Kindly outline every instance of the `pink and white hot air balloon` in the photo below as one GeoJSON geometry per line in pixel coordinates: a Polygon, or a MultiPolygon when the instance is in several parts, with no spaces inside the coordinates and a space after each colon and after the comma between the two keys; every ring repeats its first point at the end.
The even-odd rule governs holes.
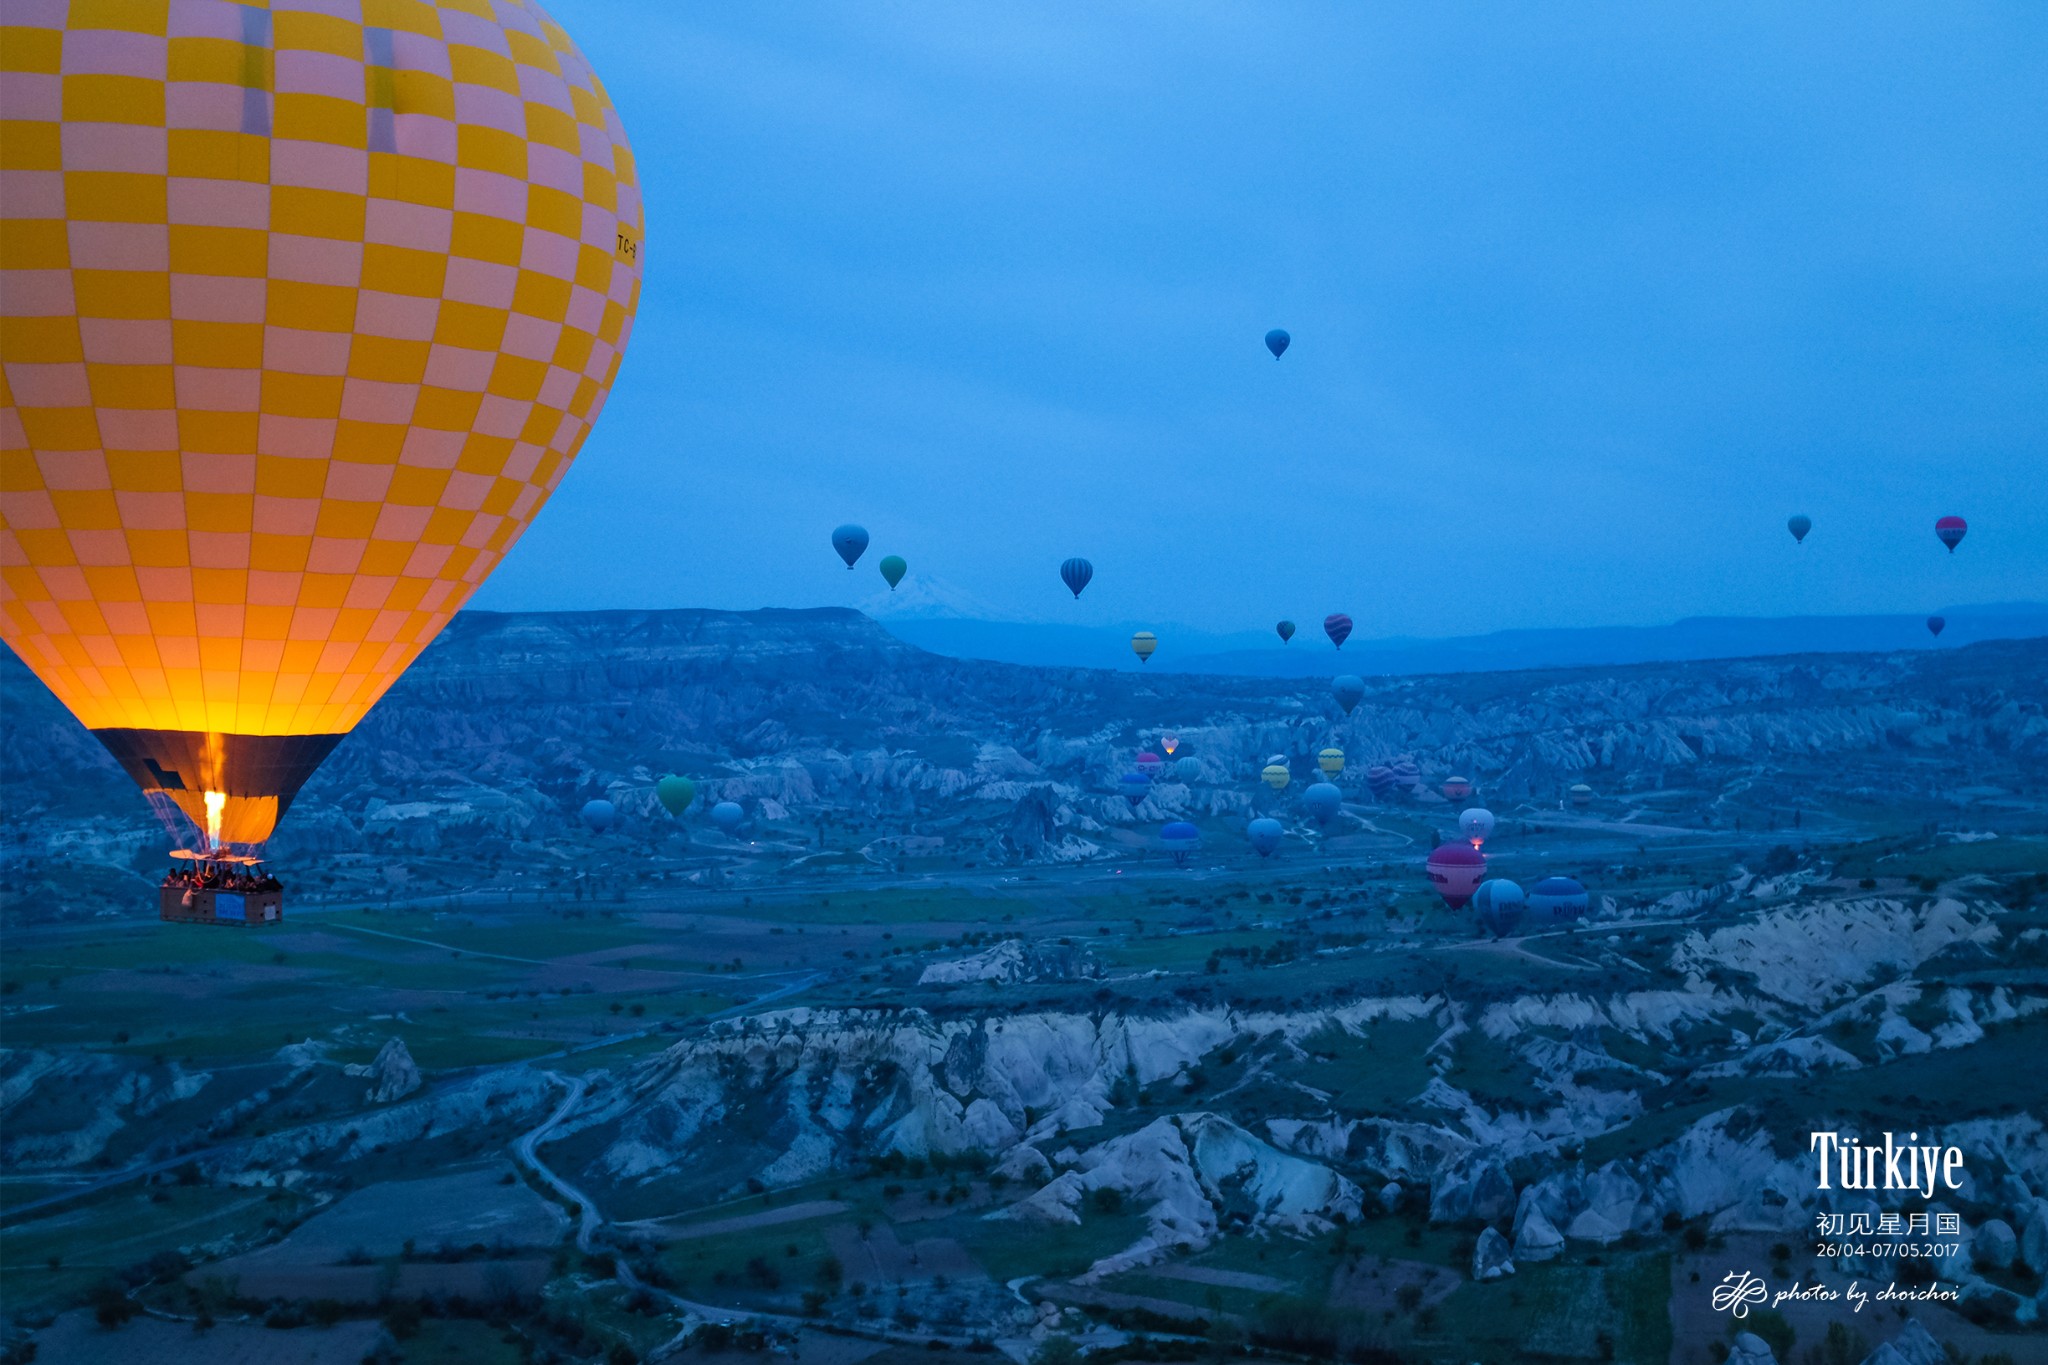
{"type": "Polygon", "coordinates": [[[1485,857],[1476,849],[1467,843],[1448,843],[1439,846],[1428,858],[1426,869],[1430,881],[1450,909],[1457,910],[1465,906],[1484,877],[1486,868],[1485,857]]]}

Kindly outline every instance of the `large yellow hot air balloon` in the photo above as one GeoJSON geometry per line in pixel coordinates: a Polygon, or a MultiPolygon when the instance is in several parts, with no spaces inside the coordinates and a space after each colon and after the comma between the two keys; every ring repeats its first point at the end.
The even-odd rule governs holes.
{"type": "Polygon", "coordinates": [[[1290,784],[1291,776],[1288,767],[1281,763],[1269,763],[1262,771],[1261,778],[1268,786],[1277,791],[1285,789],[1290,784]]]}
{"type": "Polygon", "coordinates": [[[275,0],[271,5],[162,0],[13,6],[0,56],[8,121],[0,158],[0,635],[144,787],[207,830],[210,845],[261,843],[309,774],[447,622],[521,534],[575,457],[618,370],[640,286],[642,211],[631,152],[605,91],[569,37],[531,0],[275,0]]]}
{"type": "Polygon", "coordinates": [[[1333,779],[1343,772],[1345,761],[1344,751],[1336,747],[1328,747],[1321,750],[1318,756],[1318,767],[1328,777],[1333,779]]]}

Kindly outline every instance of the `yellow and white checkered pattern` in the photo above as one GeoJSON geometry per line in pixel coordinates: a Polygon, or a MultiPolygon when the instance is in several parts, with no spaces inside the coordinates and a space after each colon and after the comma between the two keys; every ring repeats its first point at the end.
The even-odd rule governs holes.
{"type": "Polygon", "coordinates": [[[640,289],[642,211],[630,149],[605,91],[566,34],[531,0],[5,0],[0,30],[0,634],[87,726],[279,735],[346,733],[451,617],[522,532],[575,457],[617,372],[640,289]]]}

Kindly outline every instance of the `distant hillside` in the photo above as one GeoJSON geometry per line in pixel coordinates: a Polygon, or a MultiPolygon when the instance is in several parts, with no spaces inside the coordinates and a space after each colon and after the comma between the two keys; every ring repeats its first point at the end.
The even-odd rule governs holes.
{"type": "MultiPolygon", "coordinates": [[[[1958,648],[1367,679],[1364,701],[1348,716],[1333,703],[1327,680],[1039,667],[947,658],[906,644],[860,613],[838,608],[797,611],[631,611],[460,615],[314,777],[279,828],[279,856],[388,850],[445,857],[451,877],[477,858],[581,856],[587,838],[575,812],[599,795],[616,804],[622,838],[684,838],[698,864],[823,852],[891,863],[902,840],[984,865],[1084,860],[1145,846],[1162,820],[1191,819],[1230,829],[1260,809],[1299,819],[1295,803],[1325,745],[1346,751],[1346,799],[1416,825],[1393,840],[1427,840],[1444,808],[1432,785],[1452,771],[1472,777],[1499,811],[1555,809],[1566,786],[1586,779],[1604,794],[1667,792],[1656,822],[1769,821],[1826,794],[1945,812],[2039,788],[2048,772],[2048,724],[2037,680],[2048,671],[2048,640],[1989,642],[1958,648]],[[695,778],[703,801],[738,800],[751,823],[745,840],[710,835],[702,818],[674,822],[655,806],[654,779],[670,771],[695,778]],[[1177,763],[1134,810],[1118,780],[1165,729],[1180,735],[1177,763]],[[1380,799],[1362,785],[1367,766],[1407,756],[1423,777],[1415,791],[1380,799]],[[1255,779],[1275,754],[1294,768],[1298,784],[1276,796],[1255,779]]],[[[145,805],[99,746],[11,656],[0,656],[0,803],[9,811],[0,859],[67,888],[56,904],[79,905],[76,868],[153,869],[166,840],[145,805]]]]}
{"type": "Polygon", "coordinates": [[[886,619],[883,627],[902,640],[950,657],[1066,666],[1136,668],[1128,639],[1135,628],[1155,629],[1161,644],[1147,671],[1305,678],[1350,670],[1365,675],[1407,675],[1814,654],[1953,648],[1986,640],[2048,637],[2048,604],[2024,602],[1947,607],[1939,612],[1948,624],[1938,640],[1930,634],[1922,615],[1823,616],[1775,618],[1697,617],[1662,626],[1516,630],[1442,639],[1352,637],[1341,652],[1332,650],[1317,621],[1303,620],[1295,640],[1284,645],[1270,632],[1221,635],[1158,623],[1089,627],[935,617],[886,619]]]}

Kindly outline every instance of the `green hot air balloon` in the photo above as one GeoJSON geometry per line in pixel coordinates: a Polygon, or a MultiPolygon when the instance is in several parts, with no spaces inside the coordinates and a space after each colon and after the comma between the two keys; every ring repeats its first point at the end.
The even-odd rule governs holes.
{"type": "Polygon", "coordinates": [[[681,816],[693,803],[696,796],[696,789],[693,782],[686,778],[670,775],[660,779],[656,787],[657,800],[673,816],[681,816]]]}
{"type": "Polygon", "coordinates": [[[891,555],[883,558],[879,564],[879,570],[893,592],[907,572],[907,563],[901,556],[891,555]]]}

